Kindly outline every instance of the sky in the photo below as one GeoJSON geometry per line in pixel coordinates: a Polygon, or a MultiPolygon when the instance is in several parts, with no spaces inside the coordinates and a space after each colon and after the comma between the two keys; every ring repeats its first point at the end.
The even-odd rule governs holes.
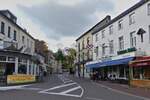
{"type": "Polygon", "coordinates": [[[0,0],[0,8],[1,10],[6,9],[10,10],[13,14],[17,16],[18,20],[18,22],[17,23],[27,30],[33,37],[37,39],[44,40],[48,45],[50,50],[57,51],[58,48],[72,47],[75,46],[75,41],[78,37],[89,29],[97,23],[107,15],[109,15],[113,18],[130,7],[136,3],[140,1],[141,0],[0,0]]]}

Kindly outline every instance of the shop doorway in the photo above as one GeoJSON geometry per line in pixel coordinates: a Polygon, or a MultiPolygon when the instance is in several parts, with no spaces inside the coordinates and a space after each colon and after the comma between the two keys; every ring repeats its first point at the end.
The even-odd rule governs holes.
{"type": "Polygon", "coordinates": [[[13,63],[8,63],[6,64],[6,68],[5,72],[6,76],[9,75],[13,75],[13,74],[15,71],[15,64],[13,63]]]}

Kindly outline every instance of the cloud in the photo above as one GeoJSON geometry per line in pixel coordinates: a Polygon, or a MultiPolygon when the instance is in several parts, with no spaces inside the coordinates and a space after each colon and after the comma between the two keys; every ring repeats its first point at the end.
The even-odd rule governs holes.
{"type": "Polygon", "coordinates": [[[113,8],[113,3],[108,0],[76,0],[78,1],[72,0],[63,0],[65,2],[62,2],[62,0],[50,0],[48,2],[44,3],[41,5],[34,5],[30,7],[28,7],[20,5],[18,7],[23,11],[31,17],[34,22],[38,22],[38,23],[42,28],[45,32],[49,38],[58,39],[64,36],[70,37],[71,36],[77,36],[83,32],[87,29],[87,26],[89,29],[89,26],[93,25],[95,21],[94,17],[90,17],[97,11],[102,12],[111,11],[113,8]]]}

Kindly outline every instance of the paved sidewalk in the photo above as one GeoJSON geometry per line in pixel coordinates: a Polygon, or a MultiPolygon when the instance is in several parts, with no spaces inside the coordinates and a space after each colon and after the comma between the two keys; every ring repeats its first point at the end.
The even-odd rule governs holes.
{"type": "Polygon", "coordinates": [[[146,98],[150,98],[150,89],[135,87],[131,87],[127,85],[117,83],[113,83],[108,81],[97,81],[99,82],[96,82],[100,84],[111,88],[114,89],[124,92],[139,96],[146,97],[146,98]]]}

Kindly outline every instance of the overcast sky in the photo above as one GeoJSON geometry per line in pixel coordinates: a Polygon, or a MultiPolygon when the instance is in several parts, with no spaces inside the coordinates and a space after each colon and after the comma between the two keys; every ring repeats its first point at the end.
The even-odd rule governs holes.
{"type": "Polygon", "coordinates": [[[111,15],[113,17],[112,18],[116,16],[139,1],[141,0],[0,0],[0,9],[8,9],[14,14],[18,17],[18,24],[27,29],[33,37],[41,40],[45,40],[48,44],[50,50],[56,51],[59,48],[68,47],[72,46],[73,42],[74,44],[77,37],[78,37],[86,31],[91,27],[97,23],[107,15],[111,15]]]}

